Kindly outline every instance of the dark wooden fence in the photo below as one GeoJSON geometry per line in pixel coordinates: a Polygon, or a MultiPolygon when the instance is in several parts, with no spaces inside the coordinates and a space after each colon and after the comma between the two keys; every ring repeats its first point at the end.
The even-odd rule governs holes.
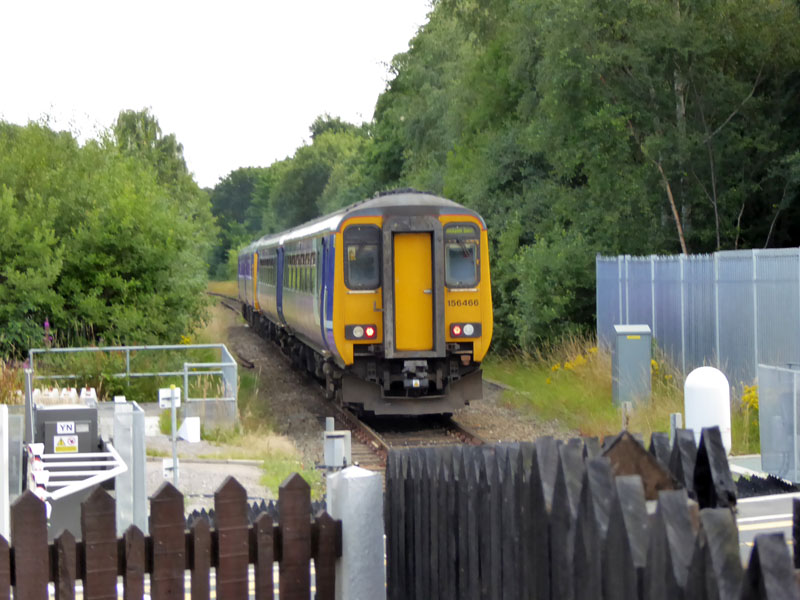
{"type": "Polygon", "coordinates": [[[0,600],[9,599],[9,590],[13,586],[15,600],[43,600],[48,598],[48,582],[54,582],[56,600],[67,600],[75,597],[75,582],[82,579],[84,600],[118,599],[117,582],[121,575],[126,600],[144,598],[146,572],[150,574],[150,597],[154,600],[184,600],[184,591],[190,591],[192,600],[209,599],[211,590],[210,567],[216,568],[215,598],[235,600],[249,598],[249,564],[254,565],[255,598],[273,599],[273,562],[279,562],[279,591],[281,600],[308,600],[310,596],[310,559],[315,561],[317,599],[334,599],[335,560],[341,555],[341,523],[322,513],[312,520],[309,485],[295,473],[280,486],[278,506],[280,518],[278,525],[265,513],[249,524],[246,490],[234,479],[229,476],[215,493],[216,527],[212,530],[206,520],[198,519],[187,532],[185,525],[183,495],[169,483],[164,483],[152,498],[150,505],[150,536],[132,525],[120,539],[116,537],[114,499],[98,486],[81,507],[81,542],[71,532],[64,532],[48,546],[45,505],[28,490],[11,507],[11,546],[0,536],[0,600]],[[190,590],[185,590],[186,570],[190,572],[190,590]]]}
{"type": "Polygon", "coordinates": [[[680,431],[673,446],[660,433],[651,440],[651,453],[626,432],[601,447],[596,440],[573,439],[563,444],[547,437],[528,443],[478,447],[420,448],[390,452],[386,474],[386,520],[388,596],[391,600],[426,599],[539,599],[568,600],[798,598],[793,562],[782,535],[757,537],[746,572],[742,567],[735,516],[735,491],[718,429],[704,430],[699,450],[690,431],[680,431]]]}

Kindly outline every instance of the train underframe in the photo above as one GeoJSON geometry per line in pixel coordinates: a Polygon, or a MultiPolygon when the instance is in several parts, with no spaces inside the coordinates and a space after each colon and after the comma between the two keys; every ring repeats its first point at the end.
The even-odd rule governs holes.
{"type": "Polygon", "coordinates": [[[472,362],[472,343],[449,343],[444,357],[408,359],[385,359],[380,344],[360,346],[352,365],[342,368],[330,357],[325,357],[287,331],[245,305],[243,315],[252,328],[261,336],[278,344],[291,359],[294,366],[306,370],[324,384],[326,398],[362,412],[390,415],[450,414],[472,401],[482,399],[482,374],[479,363],[472,362]]]}

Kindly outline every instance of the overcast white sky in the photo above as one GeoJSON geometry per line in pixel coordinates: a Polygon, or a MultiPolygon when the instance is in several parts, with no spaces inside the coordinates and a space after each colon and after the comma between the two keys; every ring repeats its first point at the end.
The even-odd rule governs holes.
{"type": "Polygon", "coordinates": [[[56,128],[77,131],[85,139],[112,125],[120,110],[150,108],[165,133],[175,133],[198,184],[211,187],[236,167],[265,166],[292,154],[309,136],[308,128],[316,116],[326,113],[357,123],[371,119],[377,98],[387,81],[387,66],[394,54],[404,51],[419,27],[425,23],[430,0],[232,0],[214,2],[174,0],[106,0],[82,1],[0,0],[0,119],[21,124],[50,114],[56,128]]]}

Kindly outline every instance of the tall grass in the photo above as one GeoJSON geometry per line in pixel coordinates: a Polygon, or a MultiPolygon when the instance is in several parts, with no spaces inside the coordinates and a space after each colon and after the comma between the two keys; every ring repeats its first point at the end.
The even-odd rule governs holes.
{"type": "Polygon", "coordinates": [[[238,297],[238,281],[209,281],[207,290],[210,292],[226,295],[230,297],[238,297]]]}
{"type": "MultiPolygon", "coordinates": [[[[612,404],[611,353],[598,348],[593,339],[573,336],[535,354],[491,358],[483,364],[486,376],[511,386],[502,399],[509,404],[559,426],[565,434],[601,437],[618,433],[622,426],[622,411],[612,404]]],[[[682,410],[682,391],[676,383],[676,372],[659,357],[652,362],[652,395],[650,400],[636,405],[630,418],[629,429],[649,437],[651,431],[668,431],[670,414],[682,410]]]]}
{"type": "MultiPolygon", "coordinates": [[[[618,433],[622,426],[622,411],[612,405],[611,354],[598,348],[592,338],[570,337],[553,346],[532,355],[492,357],[483,364],[487,377],[509,385],[511,389],[504,393],[503,401],[519,409],[560,426],[565,435],[604,436],[618,433]]],[[[653,431],[669,431],[669,414],[683,411],[683,391],[680,373],[656,347],[651,366],[651,380],[652,392],[649,402],[641,402],[635,406],[629,424],[629,429],[648,438],[653,431]]],[[[760,449],[757,387],[744,385],[741,398],[733,398],[731,415],[732,431],[732,454],[758,453],[760,449]]]]}
{"type": "Polygon", "coordinates": [[[22,369],[11,363],[0,359],[0,404],[19,404],[23,403],[22,391],[24,388],[24,375],[22,369]]]}

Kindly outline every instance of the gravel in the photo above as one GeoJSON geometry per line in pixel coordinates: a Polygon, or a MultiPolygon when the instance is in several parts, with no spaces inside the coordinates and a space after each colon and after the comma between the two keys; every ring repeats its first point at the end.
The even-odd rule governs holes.
{"type": "MultiPolygon", "coordinates": [[[[324,429],[324,417],[334,415],[322,397],[322,391],[319,385],[304,373],[292,369],[289,361],[276,346],[261,339],[243,324],[231,326],[228,330],[230,347],[243,358],[255,363],[257,369],[261,374],[263,402],[268,402],[278,432],[290,437],[304,456],[305,461],[322,462],[322,436],[324,429]]],[[[547,435],[562,439],[573,437],[577,434],[568,430],[556,423],[543,421],[530,414],[520,413],[503,402],[504,386],[496,383],[484,381],[484,398],[456,412],[454,418],[489,442],[510,441],[524,441],[547,435]]]]}
{"type": "MultiPolygon", "coordinates": [[[[234,477],[247,491],[249,502],[274,499],[274,495],[259,482],[262,474],[261,461],[210,459],[210,455],[224,453],[226,447],[203,441],[194,444],[178,439],[177,450],[179,458],[179,476],[178,489],[184,494],[186,513],[196,510],[213,508],[213,494],[229,475],[234,477]]],[[[164,477],[163,462],[167,459],[171,464],[172,454],[172,443],[169,436],[158,433],[153,435],[147,435],[145,439],[147,450],[165,453],[165,457],[147,457],[146,472],[146,486],[148,498],[152,497],[164,482],[173,483],[171,471],[168,477],[164,477]]],[[[144,405],[147,418],[157,419],[161,409],[156,405],[144,405]]]]}
{"type": "MultiPolygon", "coordinates": [[[[276,345],[261,338],[231,313],[226,313],[229,320],[227,346],[236,355],[252,363],[259,382],[258,401],[264,405],[271,417],[271,425],[275,432],[290,437],[305,464],[316,464],[322,461],[323,446],[322,442],[325,418],[334,414],[329,404],[323,399],[321,386],[305,373],[294,369],[276,345]]],[[[261,472],[259,464],[245,461],[216,461],[199,458],[206,455],[224,452],[224,447],[202,442],[195,444],[179,441],[178,453],[181,457],[180,488],[186,497],[187,511],[213,507],[213,493],[228,475],[233,475],[247,489],[249,501],[269,500],[276,495],[259,484],[261,472]]],[[[489,442],[527,441],[546,435],[567,439],[576,435],[555,423],[544,422],[529,414],[521,414],[503,402],[503,385],[485,381],[483,399],[457,411],[454,418],[489,442]]],[[[164,480],[162,473],[162,459],[148,459],[147,488],[151,496],[164,480]]],[[[171,455],[171,441],[161,434],[146,438],[148,447],[158,449],[171,455]]],[[[151,414],[159,414],[156,406],[151,414]]]]}

